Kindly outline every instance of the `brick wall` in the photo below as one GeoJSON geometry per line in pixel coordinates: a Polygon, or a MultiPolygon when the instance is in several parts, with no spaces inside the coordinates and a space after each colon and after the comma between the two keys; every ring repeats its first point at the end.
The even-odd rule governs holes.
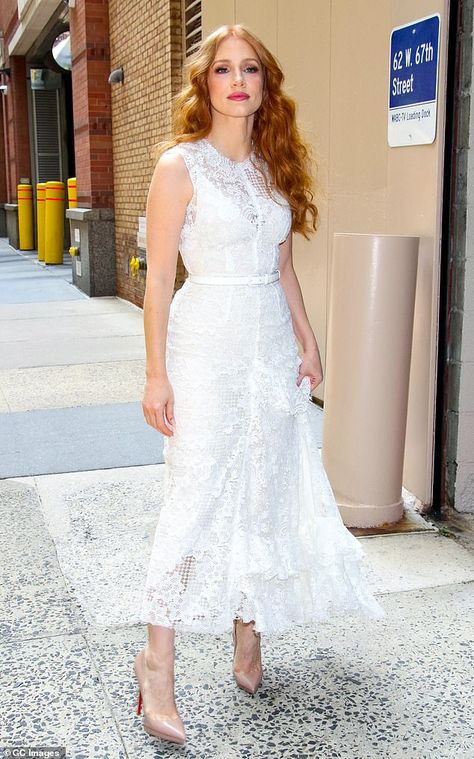
{"type": "Polygon", "coordinates": [[[0,98],[0,203],[4,203],[8,201],[6,167],[6,159],[5,144],[3,136],[4,134],[4,113],[3,98],[0,98]]]}
{"type": "MultiPolygon", "coordinates": [[[[0,29],[3,31],[6,42],[10,40],[19,23],[18,16],[18,5],[17,0],[1,0],[0,5],[0,29]]],[[[5,54],[8,60],[7,43],[5,46],[5,54]]]]}
{"type": "Polygon", "coordinates": [[[72,73],[75,156],[77,187],[77,201],[79,207],[102,208],[114,208],[111,99],[108,77],[110,72],[110,56],[107,0],[82,0],[69,12],[73,64],[72,73]]]}
{"type": "Polygon", "coordinates": [[[2,94],[2,107],[0,115],[0,139],[3,143],[0,158],[0,202],[17,202],[17,185],[21,177],[31,177],[28,123],[26,65],[24,56],[8,56],[8,44],[18,25],[17,0],[0,0],[0,27],[4,36],[4,66],[11,69],[10,77],[2,76],[2,84],[8,85],[8,92],[6,96],[2,94]]]}
{"type": "MultiPolygon", "coordinates": [[[[117,275],[117,295],[142,307],[145,285],[145,275],[141,271],[136,278],[131,275],[129,266],[130,258],[138,253],[137,245],[138,218],[145,215],[147,193],[156,160],[150,156],[152,145],[169,136],[172,96],[182,85],[181,0],[109,0],[109,13],[111,69],[124,67],[124,83],[112,85],[113,161],[115,206],[117,275]]],[[[185,269],[179,256],[175,289],[184,281],[185,269]]]]}

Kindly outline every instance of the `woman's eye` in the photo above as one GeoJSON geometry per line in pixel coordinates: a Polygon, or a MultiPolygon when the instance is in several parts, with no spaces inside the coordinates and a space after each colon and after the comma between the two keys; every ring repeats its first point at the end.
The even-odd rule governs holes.
{"type": "MultiPolygon", "coordinates": [[[[254,65],[250,65],[245,68],[245,71],[252,73],[257,73],[259,69],[258,68],[258,67],[254,65]]],[[[224,73],[228,72],[228,68],[223,66],[221,66],[214,69],[215,73],[219,73],[224,72],[224,73]]]]}

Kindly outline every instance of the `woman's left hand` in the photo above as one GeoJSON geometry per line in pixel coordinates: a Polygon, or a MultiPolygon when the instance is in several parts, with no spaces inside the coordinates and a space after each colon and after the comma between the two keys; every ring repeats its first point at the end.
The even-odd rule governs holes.
{"type": "Polygon", "coordinates": [[[318,349],[315,350],[304,351],[302,355],[302,361],[299,367],[299,371],[296,383],[299,386],[304,376],[309,376],[311,384],[310,388],[312,392],[323,380],[323,372],[318,349]]]}

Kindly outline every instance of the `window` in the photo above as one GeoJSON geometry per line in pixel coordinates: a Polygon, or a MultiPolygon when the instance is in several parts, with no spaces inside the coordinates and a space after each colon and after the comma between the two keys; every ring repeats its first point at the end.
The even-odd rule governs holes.
{"type": "Polygon", "coordinates": [[[186,57],[191,55],[198,47],[202,39],[202,21],[201,0],[183,0],[184,11],[183,15],[184,19],[183,29],[184,35],[184,43],[183,48],[186,57]]]}

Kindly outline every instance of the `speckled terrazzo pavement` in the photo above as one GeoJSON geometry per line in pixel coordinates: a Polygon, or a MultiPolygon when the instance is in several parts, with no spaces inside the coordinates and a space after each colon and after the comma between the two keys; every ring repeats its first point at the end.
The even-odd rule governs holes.
{"type": "MultiPolygon", "coordinates": [[[[67,756],[88,759],[110,759],[184,756],[211,759],[337,757],[343,759],[425,759],[473,758],[474,720],[472,713],[474,630],[474,582],[468,581],[382,595],[387,618],[377,621],[342,619],[317,627],[298,628],[281,636],[262,636],[263,684],[254,697],[237,688],[231,673],[232,645],[230,633],[216,636],[176,634],[176,701],[187,730],[187,745],[181,748],[144,734],[136,709],[137,687],[133,671],[133,658],[146,640],[146,627],[139,625],[100,627],[87,618],[62,573],[53,539],[45,522],[40,498],[46,498],[47,488],[36,490],[34,478],[0,481],[1,522],[4,527],[2,656],[0,745],[67,745],[67,756]]],[[[450,538],[428,535],[415,538],[450,542],[450,538]]],[[[100,536],[105,517],[98,518],[96,537],[100,536]]]]}
{"type": "MultiPolygon", "coordinates": [[[[232,635],[176,635],[176,700],[187,730],[187,746],[176,746],[147,736],[136,713],[137,686],[133,671],[134,656],[146,641],[146,626],[133,624],[138,589],[160,504],[162,467],[157,465],[0,480],[0,579],[0,759],[8,746],[67,747],[66,756],[78,759],[154,759],[178,756],[211,759],[331,759],[474,759],[473,684],[474,556],[455,540],[420,526],[426,533],[385,536],[362,539],[380,579],[376,587],[388,617],[374,623],[346,618],[313,628],[299,628],[280,636],[262,636],[263,684],[254,697],[238,689],[232,676],[232,635]]],[[[0,413],[129,402],[138,400],[143,349],[130,307],[117,299],[88,299],[70,284],[67,266],[45,271],[28,254],[19,257],[0,239],[0,255],[5,254],[0,285],[0,316],[5,325],[0,362],[0,413]],[[91,321],[104,327],[98,338],[89,334],[91,321]],[[57,323],[62,341],[52,331],[57,323]],[[67,339],[74,325],[74,340],[67,339]]],[[[18,452],[26,462],[32,451],[26,444],[18,452]]],[[[6,451],[12,443],[0,428],[6,451]]]]}

